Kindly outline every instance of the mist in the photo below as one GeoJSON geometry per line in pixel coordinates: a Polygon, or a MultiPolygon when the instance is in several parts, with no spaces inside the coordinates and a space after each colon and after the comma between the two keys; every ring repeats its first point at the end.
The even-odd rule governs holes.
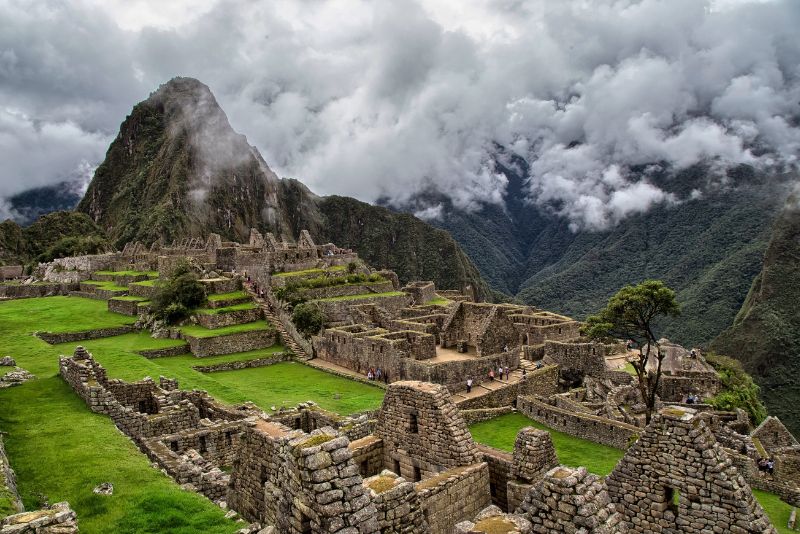
{"type": "MultiPolygon", "coordinates": [[[[745,163],[778,177],[797,168],[800,149],[800,38],[800,4],[793,1],[585,0],[367,1],[356,0],[255,2],[243,0],[208,2],[199,9],[183,1],[162,12],[157,2],[138,2],[135,12],[120,2],[64,2],[35,8],[13,0],[0,7],[0,157],[9,164],[0,169],[0,199],[35,185],[58,182],[81,166],[98,164],[130,107],[172,76],[192,76],[209,85],[236,130],[246,135],[276,174],[300,179],[318,194],[339,194],[403,205],[424,190],[436,189],[462,210],[503,202],[507,180],[495,167],[498,145],[530,163],[525,189],[527,201],[568,220],[575,231],[603,229],[656,205],[689,201],[725,184],[726,169],[745,163]],[[672,192],[663,177],[701,162],[712,170],[686,199],[672,192]]],[[[420,207],[419,216],[440,217],[441,206],[420,207]]]]}

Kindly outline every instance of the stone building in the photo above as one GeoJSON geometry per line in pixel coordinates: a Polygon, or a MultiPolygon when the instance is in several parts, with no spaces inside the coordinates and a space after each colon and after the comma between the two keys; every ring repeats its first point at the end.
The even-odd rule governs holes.
{"type": "Polygon", "coordinates": [[[742,533],[777,533],[754,496],[749,486],[715,438],[709,427],[693,409],[669,407],[656,414],[637,442],[628,449],[625,455],[606,480],[609,497],[620,517],[619,532],[664,533],[727,532],[742,533]]]}

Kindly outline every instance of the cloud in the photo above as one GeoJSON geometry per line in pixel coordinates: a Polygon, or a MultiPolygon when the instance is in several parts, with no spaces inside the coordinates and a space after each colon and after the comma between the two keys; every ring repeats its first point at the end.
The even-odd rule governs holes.
{"type": "MultiPolygon", "coordinates": [[[[0,5],[0,98],[30,123],[73,128],[76,136],[32,135],[24,120],[6,134],[37,150],[43,160],[0,172],[6,194],[22,189],[28,181],[51,182],[84,160],[95,164],[103,157],[94,144],[112,139],[129,108],[165,80],[177,75],[194,76],[209,85],[237,131],[244,133],[278,174],[299,178],[320,194],[348,194],[369,201],[384,197],[400,205],[432,186],[465,210],[503,201],[507,179],[493,168],[498,144],[529,161],[528,201],[569,219],[574,229],[603,229],[630,215],[676,199],[657,176],[630,172],[637,166],[655,164],[674,171],[707,160],[718,170],[744,163],[766,168],[796,166],[800,143],[800,42],[796,37],[800,5],[794,0],[595,0],[435,0],[297,0],[176,2],[167,11],[155,0],[117,1],[54,2],[31,8],[27,2],[11,0],[0,5]]],[[[704,184],[696,184],[696,198],[703,195],[704,184]]]]}

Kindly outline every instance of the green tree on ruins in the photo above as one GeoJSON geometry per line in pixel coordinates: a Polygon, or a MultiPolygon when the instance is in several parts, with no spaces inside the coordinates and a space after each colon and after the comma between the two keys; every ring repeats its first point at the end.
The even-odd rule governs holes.
{"type": "Polygon", "coordinates": [[[152,307],[154,315],[158,318],[164,320],[169,324],[173,324],[187,317],[191,311],[205,302],[206,298],[205,287],[198,281],[198,277],[188,262],[184,261],[176,265],[170,278],[158,286],[155,294],[152,299],[152,307]]]}
{"type": "Polygon", "coordinates": [[[300,332],[307,338],[318,333],[323,327],[326,318],[324,312],[316,303],[310,302],[304,302],[294,307],[292,315],[292,321],[300,332]]]}
{"type": "Polygon", "coordinates": [[[674,291],[658,280],[649,280],[636,285],[625,286],[610,298],[605,308],[595,315],[589,317],[583,330],[584,334],[593,339],[607,340],[611,338],[620,338],[635,340],[638,345],[638,358],[631,362],[638,379],[638,387],[646,404],[646,423],[650,422],[655,405],[656,395],[661,376],[663,360],[666,354],[662,350],[654,330],[656,320],[660,317],[676,317],[680,312],[674,291]],[[653,357],[656,362],[655,371],[647,371],[653,357]]]}

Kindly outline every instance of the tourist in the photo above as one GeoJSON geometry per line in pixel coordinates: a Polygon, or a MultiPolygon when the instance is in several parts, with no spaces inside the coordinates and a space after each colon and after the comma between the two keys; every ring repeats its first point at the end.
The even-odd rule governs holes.
{"type": "Polygon", "coordinates": [[[374,378],[374,374],[372,368],[370,368],[367,374],[368,381],[369,380],[373,380],[374,378]]]}
{"type": "Polygon", "coordinates": [[[774,461],[771,457],[766,463],[766,470],[771,476],[774,472],[774,461]]]}
{"type": "Polygon", "coordinates": [[[525,378],[527,374],[527,370],[523,368],[522,371],[522,377],[525,378]]]}
{"type": "Polygon", "coordinates": [[[471,393],[473,382],[474,381],[470,378],[468,378],[466,382],[467,394],[471,393]]]}
{"type": "Polygon", "coordinates": [[[697,355],[695,348],[690,351],[690,358],[692,359],[696,359],[697,355]]]}
{"type": "Polygon", "coordinates": [[[503,379],[503,372],[504,374],[503,368],[502,366],[498,366],[497,373],[499,375],[498,379],[501,380],[503,379]]]}
{"type": "Polygon", "coordinates": [[[382,371],[380,367],[378,367],[375,373],[375,376],[376,380],[381,380],[382,376],[382,371]]]}
{"type": "Polygon", "coordinates": [[[503,348],[503,352],[507,352],[509,351],[508,346],[506,343],[503,348]]]}
{"type": "Polygon", "coordinates": [[[505,379],[508,381],[510,378],[510,371],[509,367],[506,366],[504,369],[505,373],[505,379]]]}
{"type": "Polygon", "coordinates": [[[494,370],[490,368],[488,375],[490,381],[493,381],[495,377],[495,375],[494,370]]]}

